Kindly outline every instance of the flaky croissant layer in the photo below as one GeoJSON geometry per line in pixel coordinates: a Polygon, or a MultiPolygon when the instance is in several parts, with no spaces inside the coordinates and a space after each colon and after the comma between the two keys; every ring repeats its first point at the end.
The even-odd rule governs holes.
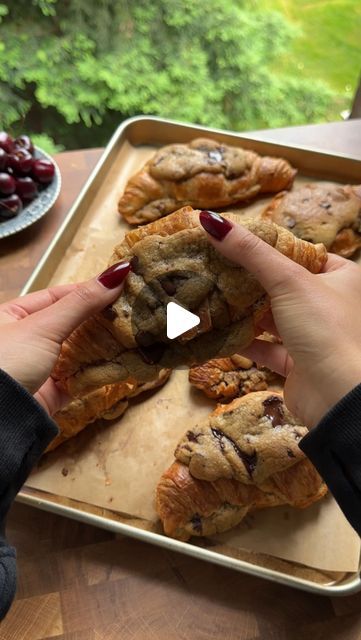
{"type": "Polygon", "coordinates": [[[161,148],[127,184],[118,204],[118,211],[129,224],[141,224],[155,220],[172,212],[183,206],[190,205],[196,208],[219,208],[252,199],[260,193],[274,193],[290,188],[297,171],[283,158],[263,157],[252,151],[230,146],[207,138],[199,138],[187,144],[172,144],[161,148]]]}
{"type": "Polygon", "coordinates": [[[122,416],[128,408],[129,403],[129,399],[134,397],[146,391],[162,386],[168,379],[171,373],[169,369],[165,369],[160,371],[156,377],[148,383],[140,384],[135,379],[129,379],[122,383],[106,385],[79,398],[75,398],[53,416],[54,421],[58,424],[60,432],[51,442],[46,451],[51,451],[70,438],[75,436],[90,424],[100,419],[113,420],[122,416]]]}
{"type": "Polygon", "coordinates": [[[262,367],[257,367],[256,363],[235,353],[232,357],[213,359],[200,365],[195,365],[189,369],[189,382],[197,388],[204,392],[206,396],[219,400],[228,399],[232,399],[251,392],[265,390],[269,387],[281,388],[283,384],[281,377],[267,369],[262,367]]]}

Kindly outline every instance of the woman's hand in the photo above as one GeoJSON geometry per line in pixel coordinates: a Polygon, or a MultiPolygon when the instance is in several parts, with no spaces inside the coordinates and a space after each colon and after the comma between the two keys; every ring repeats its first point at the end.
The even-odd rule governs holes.
{"type": "Polygon", "coordinates": [[[243,353],[257,362],[286,377],[284,393],[287,407],[309,427],[316,425],[325,413],[355,386],[361,382],[361,269],[357,264],[335,255],[330,255],[322,273],[315,275],[283,255],[243,227],[232,223],[211,212],[202,212],[199,219],[208,233],[210,241],[216,249],[233,262],[241,265],[254,274],[271,298],[271,311],[264,318],[259,328],[280,336],[283,344],[270,343],[257,339],[243,353]]]}
{"type": "Polygon", "coordinates": [[[60,409],[66,401],[66,397],[58,388],[50,374],[59,355],[61,344],[79,324],[114,301],[119,296],[123,281],[131,269],[130,262],[120,262],[111,267],[94,279],[79,284],[63,285],[36,292],[0,305],[0,367],[25,387],[51,415],[60,409]]]}

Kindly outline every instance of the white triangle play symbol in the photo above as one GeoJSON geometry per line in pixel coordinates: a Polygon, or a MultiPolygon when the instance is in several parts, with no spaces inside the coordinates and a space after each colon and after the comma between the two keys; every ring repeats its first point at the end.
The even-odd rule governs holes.
{"type": "Polygon", "coordinates": [[[200,318],[196,315],[187,310],[181,306],[173,302],[169,302],[167,305],[167,336],[169,339],[173,339],[183,334],[200,323],[200,318]]]}

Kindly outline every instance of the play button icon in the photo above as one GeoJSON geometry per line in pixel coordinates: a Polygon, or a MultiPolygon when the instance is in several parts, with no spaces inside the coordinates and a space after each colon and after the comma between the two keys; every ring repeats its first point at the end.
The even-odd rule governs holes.
{"type": "Polygon", "coordinates": [[[200,324],[200,318],[175,302],[168,302],[166,311],[167,313],[166,319],[167,323],[167,335],[168,339],[174,339],[200,324]]]}
{"type": "MultiPolygon", "coordinates": [[[[125,306],[123,314],[118,319],[120,327],[127,327],[131,324],[131,332],[127,354],[129,361],[140,356],[145,363],[167,368],[177,369],[188,368],[190,363],[206,361],[236,352],[237,337],[239,330],[237,322],[229,324],[229,309],[221,298],[215,302],[212,297],[217,285],[213,278],[197,271],[185,270],[168,270],[164,272],[160,271],[154,278],[142,283],[143,277],[133,278],[132,286],[127,293],[129,306],[125,306]]],[[[132,272],[136,276],[140,276],[135,265],[132,272]]],[[[157,272],[159,266],[155,263],[152,268],[157,272]]]]}

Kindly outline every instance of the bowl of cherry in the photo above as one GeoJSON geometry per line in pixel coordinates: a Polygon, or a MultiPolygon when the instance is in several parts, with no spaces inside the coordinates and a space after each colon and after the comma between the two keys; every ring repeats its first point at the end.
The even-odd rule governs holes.
{"type": "Polygon", "coordinates": [[[0,134],[0,238],[9,236],[29,226],[43,216],[52,206],[60,193],[61,179],[59,168],[46,152],[34,146],[28,135],[22,135],[15,139],[3,130],[0,134]]]}

